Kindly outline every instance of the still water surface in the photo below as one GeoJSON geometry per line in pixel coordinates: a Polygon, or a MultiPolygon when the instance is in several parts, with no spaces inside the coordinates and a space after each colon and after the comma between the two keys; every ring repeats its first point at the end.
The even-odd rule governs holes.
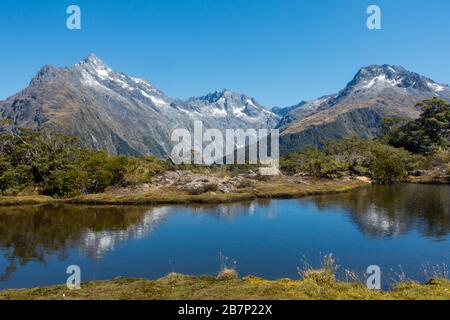
{"type": "Polygon", "coordinates": [[[289,200],[260,201],[212,206],[113,207],[57,206],[9,207],[0,208],[0,288],[30,287],[65,283],[67,276],[65,272],[68,265],[80,265],[82,272],[82,281],[109,279],[119,276],[158,278],[172,272],[188,274],[216,274],[220,266],[220,253],[237,262],[237,268],[240,275],[250,274],[273,279],[284,277],[299,278],[297,268],[303,266],[305,257],[313,266],[318,266],[321,254],[334,253],[340,266],[362,273],[370,265],[376,264],[382,268],[384,284],[403,272],[411,279],[424,280],[421,265],[450,264],[450,186],[397,185],[372,187],[346,193],[289,200]]]}

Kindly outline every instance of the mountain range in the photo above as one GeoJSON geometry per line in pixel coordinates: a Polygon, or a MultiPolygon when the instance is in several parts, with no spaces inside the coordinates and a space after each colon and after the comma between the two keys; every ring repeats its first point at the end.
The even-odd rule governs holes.
{"type": "Polygon", "coordinates": [[[281,143],[282,153],[303,148],[308,145],[320,145],[327,140],[344,138],[350,136],[358,136],[364,138],[375,138],[380,132],[382,119],[396,116],[408,118],[417,118],[422,111],[415,105],[424,99],[437,97],[450,102],[450,89],[448,85],[440,84],[424,76],[407,70],[401,66],[383,65],[372,65],[360,69],[352,80],[348,83],[346,87],[338,93],[322,97],[313,101],[301,103],[298,107],[292,107],[283,117],[278,126],[281,132],[281,143]]]}
{"type": "Polygon", "coordinates": [[[122,154],[135,155],[150,154],[160,157],[168,157],[172,148],[171,135],[173,130],[179,128],[192,129],[195,120],[201,120],[205,128],[232,129],[252,127],[256,129],[276,126],[281,118],[259,105],[253,98],[227,90],[209,94],[203,97],[192,98],[186,101],[170,98],[150,83],[142,79],[131,77],[123,73],[113,71],[96,56],[92,54],[85,59],[72,67],[56,68],[48,65],[43,67],[31,81],[26,89],[0,103],[0,117],[14,120],[15,125],[35,130],[48,129],[79,137],[83,146],[106,150],[114,154],[122,154]]]}
{"type": "Polygon", "coordinates": [[[416,103],[426,98],[437,96],[450,102],[450,88],[446,85],[437,83],[426,77],[397,66],[385,65],[374,65],[360,69],[356,75],[343,90],[336,94],[328,95],[312,101],[303,101],[291,107],[269,109],[261,105],[252,97],[225,89],[199,97],[182,100],[169,97],[148,81],[113,70],[93,54],[74,66],[57,68],[49,65],[44,66],[31,81],[28,87],[0,103],[0,119],[12,119],[15,126],[38,130],[48,129],[79,137],[82,146],[105,150],[113,154],[144,155],[150,154],[167,159],[174,144],[171,140],[172,131],[180,127],[192,130],[194,121],[201,120],[205,128],[230,129],[269,129],[280,128],[282,153],[299,150],[308,145],[321,145],[327,140],[341,138],[352,135],[368,138],[376,137],[380,130],[381,119],[385,117],[400,116],[416,118],[421,112],[415,107],[416,103]]]}

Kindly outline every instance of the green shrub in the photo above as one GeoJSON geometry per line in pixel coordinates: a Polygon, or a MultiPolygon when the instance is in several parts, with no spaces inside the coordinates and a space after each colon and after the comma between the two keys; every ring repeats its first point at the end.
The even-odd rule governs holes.
{"type": "Polygon", "coordinates": [[[24,189],[28,185],[31,183],[31,167],[26,165],[19,165],[14,167],[8,162],[0,159],[0,195],[15,195],[24,189]]]}
{"type": "Polygon", "coordinates": [[[397,182],[403,180],[406,176],[406,169],[404,163],[400,159],[384,154],[379,154],[377,158],[371,163],[370,168],[371,175],[372,179],[378,183],[387,184],[397,182]]]}
{"type": "Polygon", "coordinates": [[[50,175],[46,180],[43,186],[43,193],[47,195],[55,195],[59,196],[68,197],[79,195],[88,191],[89,182],[88,173],[84,171],[79,169],[75,165],[71,165],[64,168],[52,171],[50,175]]]}
{"type": "Polygon", "coordinates": [[[419,155],[415,155],[405,150],[392,147],[384,144],[378,141],[371,141],[353,137],[341,140],[328,142],[322,150],[309,148],[301,152],[291,154],[281,160],[280,163],[281,169],[288,174],[295,174],[303,172],[318,178],[338,178],[349,174],[367,176],[380,183],[389,183],[402,180],[406,176],[406,172],[409,171],[423,168],[425,165],[425,157],[419,155]]]}
{"type": "Polygon", "coordinates": [[[139,158],[128,158],[128,160],[123,177],[125,185],[131,185],[143,183],[149,183],[154,176],[159,173],[163,171],[168,167],[167,164],[161,161],[154,157],[150,156],[139,158]]]}
{"type": "Polygon", "coordinates": [[[280,167],[283,172],[290,174],[307,173],[318,178],[337,178],[343,176],[348,170],[348,166],[346,162],[339,159],[336,159],[320,150],[312,148],[309,148],[301,152],[289,155],[280,161],[280,167]]]}
{"type": "Polygon", "coordinates": [[[43,132],[39,133],[23,132],[21,136],[14,135],[0,134],[0,194],[16,194],[29,185],[40,186],[44,194],[67,197],[82,194],[103,192],[108,186],[126,186],[130,184],[148,182],[155,173],[164,170],[165,163],[152,157],[136,158],[132,157],[107,155],[107,152],[78,148],[74,138],[43,132]]]}

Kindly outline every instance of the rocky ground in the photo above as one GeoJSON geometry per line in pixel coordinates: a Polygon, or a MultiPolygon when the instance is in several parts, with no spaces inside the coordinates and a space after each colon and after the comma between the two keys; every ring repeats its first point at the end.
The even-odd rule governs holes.
{"type": "Polygon", "coordinates": [[[430,170],[417,170],[410,173],[409,181],[412,183],[433,184],[450,184],[450,172],[448,166],[437,166],[430,170]]]}
{"type": "Polygon", "coordinates": [[[258,170],[251,170],[245,173],[233,176],[214,174],[195,173],[189,170],[182,170],[180,171],[172,171],[164,172],[156,176],[152,180],[152,185],[156,187],[174,187],[178,190],[186,192],[190,194],[201,194],[206,192],[219,193],[223,193],[225,194],[235,192],[239,189],[250,187],[264,180],[266,176],[262,175],[258,170]]]}

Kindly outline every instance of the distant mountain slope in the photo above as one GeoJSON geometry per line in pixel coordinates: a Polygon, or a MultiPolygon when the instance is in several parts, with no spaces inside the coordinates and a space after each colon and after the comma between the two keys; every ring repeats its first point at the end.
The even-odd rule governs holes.
{"type": "Polygon", "coordinates": [[[195,97],[185,101],[178,101],[180,108],[191,117],[196,119],[201,120],[205,123],[209,123],[211,127],[236,129],[239,128],[245,129],[250,128],[275,128],[279,122],[280,117],[262,106],[251,97],[225,89],[220,92],[214,92],[202,97],[195,97]]]}
{"type": "Polygon", "coordinates": [[[446,100],[450,101],[450,89],[447,85],[439,84],[428,78],[407,70],[402,67],[389,65],[373,65],[361,69],[347,86],[337,94],[328,96],[303,104],[299,107],[289,111],[280,122],[279,126],[282,132],[281,137],[281,143],[282,153],[301,149],[308,145],[320,145],[324,142],[331,139],[337,139],[353,135],[368,138],[376,137],[380,131],[380,123],[383,118],[395,116],[403,116],[409,118],[417,118],[421,111],[415,107],[416,103],[424,99],[436,96],[446,100]]]}
{"type": "Polygon", "coordinates": [[[307,101],[301,101],[301,102],[295,105],[287,107],[274,107],[270,110],[274,113],[282,117],[283,117],[287,116],[290,112],[299,108],[307,104],[307,101]]]}
{"type": "Polygon", "coordinates": [[[276,126],[280,117],[260,106],[253,98],[226,90],[186,101],[172,99],[145,80],[131,77],[123,73],[113,71],[98,58],[92,54],[84,60],[72,67],[57,68],[45,65],[32,80],[26,89],[0,103],[0,118],[13,120],[15,125],[37,130],[48,128],[70,135],[78,136],[83,146],[106,150],[112,153],[135,155],[150,154],[160,157],[168,157],[173,145],[170,139],[173,130],[179,128],[192,128],[194,120],[203,120],[205,126],[219,129],[245,127],[258,129],[276,126]]]}

